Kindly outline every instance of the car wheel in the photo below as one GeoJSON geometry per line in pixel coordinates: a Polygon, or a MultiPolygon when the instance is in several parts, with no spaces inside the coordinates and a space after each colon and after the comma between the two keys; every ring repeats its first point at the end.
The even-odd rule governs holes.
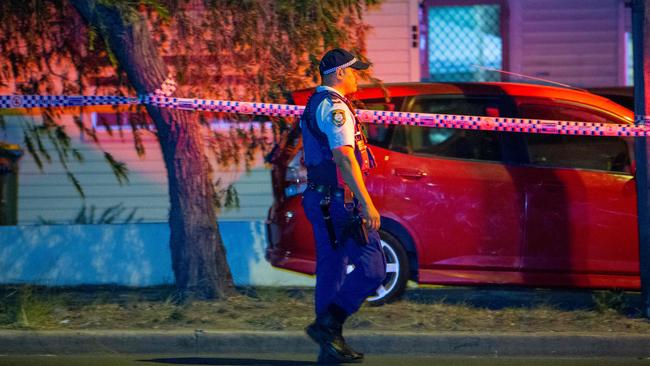
{"type": "Polygon", "coordinates": [[[394,236],[384,231],[379,230],[381,244],[386,260],[386,277],[383,282],[374,295],[370,296],[367,300],[371,305],[381,305],[399,299],[405,291],[410,272],[408,254],[404,248],[394,236]]]}

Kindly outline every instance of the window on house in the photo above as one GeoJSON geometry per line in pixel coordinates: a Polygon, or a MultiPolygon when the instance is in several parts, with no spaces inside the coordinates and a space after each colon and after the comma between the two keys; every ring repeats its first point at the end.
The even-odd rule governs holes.
{"type": "Polygon", "coordinates": [[[139,128],[146,128],[152,125],[151,119],[150,118],[146,111],[142,112],[92,112],[91,119],[92,127],[100,131],[107,130],[111,131],[114,130],[131,130],[132,126],[133,125],[139,128]]]}
{"type": "Polygon", "coordinates": [[[626,48],[625,53],[626,82],[626,85],[630,86],[634,85],[634,75],[633,52],[633,41],[632,32],[625,32],[625,44],[626,48]]]}
{"type": "Polygon", "coordinates": [[[502,69],[501,10],[500,5],[475,5],[471,6],[429,6],[427,13],[427,19],[428,77],[429,81],[500,81],[500,73],[480,68],[502,69]]]}

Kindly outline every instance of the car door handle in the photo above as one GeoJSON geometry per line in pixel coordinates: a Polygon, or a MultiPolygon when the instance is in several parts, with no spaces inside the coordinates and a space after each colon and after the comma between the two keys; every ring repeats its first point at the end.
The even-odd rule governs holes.
{"type": "Polygon", "coordinates": [[[392,171],[394,175],[406,178],[413,179],[419,179],[427,175],[427,173],[422,171],[418,169],[406,168],[396,168],[392,171]]]}

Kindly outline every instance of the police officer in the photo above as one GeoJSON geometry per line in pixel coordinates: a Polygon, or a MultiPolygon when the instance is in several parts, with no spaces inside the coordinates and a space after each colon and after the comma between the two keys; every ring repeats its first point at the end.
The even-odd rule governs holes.
{"type": "Polygon", "coordinates": [[[380,216],[369,195],[363,179],[375,162],[351,105],[345,96],[357,91],[356,70],[367,69],[369,65],[360,61],[349,52],[342,49],[332,49],[324,55],[319,65],[322,83],[310,98],[300,121],[303,136],[304,160],[308,174],[308,186],[303,195],[303,208],[312,226],[315,239],[317,256],[315,302],[316,320],[305,329],[309,337],[321,346],[318,363],[363,362],[363,354],[352,349],[345,341],[342,334],[343,324],[380,285],[385,277],[385,260],[377,231],[380,225],[380,216]],[[355,268],[348,275],[347,270],[349,264],[355,268]]]}

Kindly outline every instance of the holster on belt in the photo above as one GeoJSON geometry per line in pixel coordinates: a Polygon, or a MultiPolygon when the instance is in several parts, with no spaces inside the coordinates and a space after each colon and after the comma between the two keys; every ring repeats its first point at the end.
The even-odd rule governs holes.
{"type": "Polygon", "coordinates": [[[354,200],[354,195],[352,191],[346,185],[345,189],[344,200],[345,208],[352,213],[350,222],[346,228],[346,233],[361,245],[367,245],[369,242],[367,229],[360,214],[358,207],[354,200]]]}
{"type": "MultiPolygon", "coordinates": [[[[365,245],[369,242],[367,229],[363,221],[351,190],[347,186],[344,191],[344,206],[350,213],[350,217],[343,231],[344,236],[351,238],[360,245],[365,245]]],[[[332,192],[330,187],[324,186],[314,186],[315,189],[323,193],[323,197],[320,202],[320,206],[323,217],[330,242],[333,248],[336,249],[340,243],[337,237],[330,210],[332,192]]]]}
{"type": "Polygon", "coordinates": [[[369,243],[368,232],[364,222],[357,209],[355,207],[355,212],[352,217],[346,229],[348,235],[354,239],[357,244],[364,246],[369,243]]]}
{"type": "Polygon", "coordinates": [[[331,197],[331,193],[329,191],[324,194],[323,198],[320,202],[320,206],[323,217],[325,222],[326,228],[330,242],[330,243],[335,250],[339,245],[334,226],[330,212],[331,197]]]}

